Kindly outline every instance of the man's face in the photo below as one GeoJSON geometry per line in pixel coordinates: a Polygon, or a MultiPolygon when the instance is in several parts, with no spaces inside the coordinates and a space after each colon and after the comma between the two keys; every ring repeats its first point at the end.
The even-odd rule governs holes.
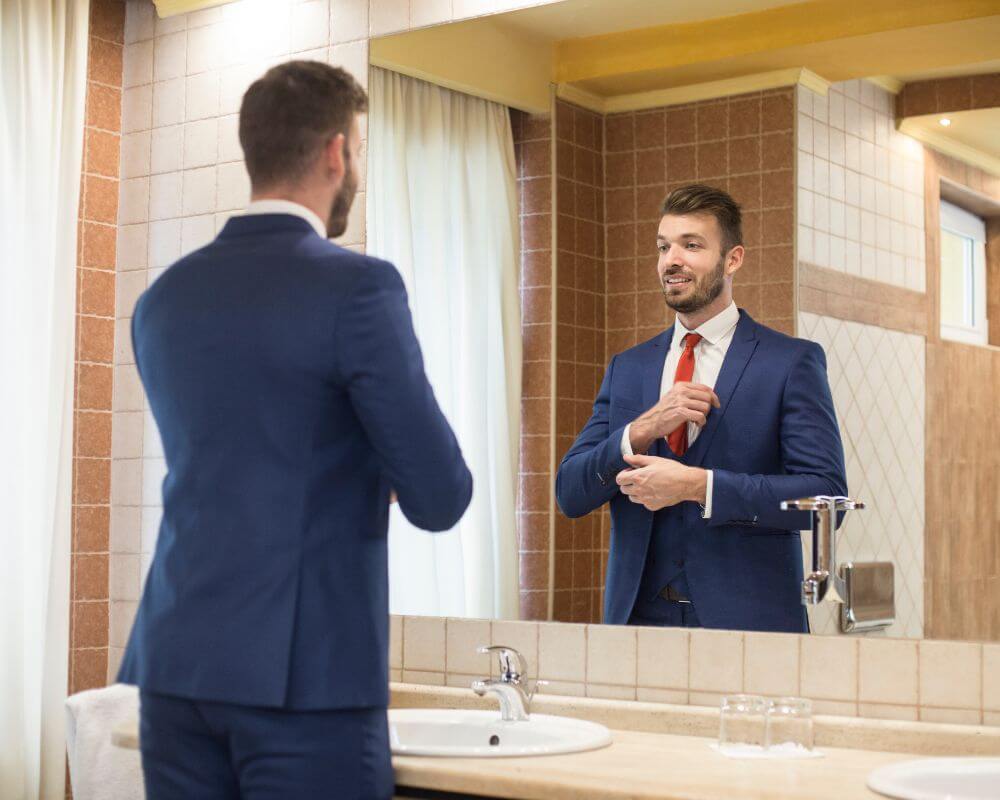
{"type": "Polygon", "coordinates": [[[657,234],[658,261],[657,268],[667,306],[680,313],[694,313],[709,305],[722,293],[725,285],[725,254],[722,250],[722,235],[718,222],[713,214],[692,214],[688,215],[667,215],[662,217],[657,234]]]}
{"type": "Polygon", "coordinates": [[[360,157],[360,148],[361,138],[356,115],[352,120],[348,134],[344,142],[344,155],[345,173],[340,187],[334,199],[327,222],[327,233],[329,238],[336,238],[343,235],[347,227],[349,213],[358,187],[358,165],[360,157]]]}

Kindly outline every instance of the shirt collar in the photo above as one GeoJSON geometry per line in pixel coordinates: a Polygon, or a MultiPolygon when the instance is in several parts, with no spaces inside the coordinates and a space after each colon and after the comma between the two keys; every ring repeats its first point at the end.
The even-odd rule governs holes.
{"type": "Polygon", "coordinates": [[[321,219],[311,209],[292,201],[281,199],[262,199],[250,203],[245,211],[245,215],[272,214],[285,214],[297,216],[307,221],[320,237],[327,238],[327,231],[321,219]]]}
{"type": "MultiPolygon", "coordinates": [[[[739,321],[739,312],[735,302],[731,302],[725,309],[692,331],[701,335],[704,340],[713,345],[729,334],[739,321]]],[[[690,331],[685,327],[678,317],[675,322],[672,346],[680,346],[683,339],[690,331]]]]}

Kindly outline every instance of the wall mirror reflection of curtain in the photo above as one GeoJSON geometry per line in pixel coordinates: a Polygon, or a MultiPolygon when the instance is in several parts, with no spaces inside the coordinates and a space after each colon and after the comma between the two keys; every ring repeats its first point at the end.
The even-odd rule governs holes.
{"type": "Polygon", "coordinates": [[[459,524],[448,532],[430,535],[411,526],[395,505],[390,512],[390,606],[394,613],[512,618],[517,616],[517,553],[515,507],[521,383],[521,349],[518,274],[519,223],[513,141],[508,110],[503,106],[377,68],[371,71],[367,210],[368,253],[394,262],[406,284],[429,379],[446,416],[454,428],[476,481],[471,506],[459,524]]]}
{"type": "MultiPolygon", "coordinates": [[[[992,375],[1000,336],[997,220],[1000,209],[1000,155],[993,135],[1000,106],[997,46],[980,35],[996,21],[971,15],[927,18],[900,11],[888,30],[866,11],[850,31],[833,21],[811,23],[809,41],[793,39],[805,7],[761,3],[705,9],[631,0],[610,6],[572,1],[413,29],[371,40],[371,64],[508,106],[513,123],[519,203],[523,365],[517,514],[520,612],[523,618],[579,622],[604,621],[609,556],[615,546],[607,506],[571,520],[554,501],[555,469],[589,418],[606,368],[614,356],[671,328],[675,314],[663,305],[654,245],[663,197],[680,186],[698,181],[727,191],[742,207],[746,257],[732,285],[736,305],[767,328],[821,344],[844,455],[848,491],[869,507],[849,514],[837,537],[839,562],[885,562],[893,565],[896,612],[892,625],[863,635],[1000,639],[1000,612],[972,601],[1000,592],[995,502],[1000,470],[980,437],[997,429],[997,409],[968,398],[984,374],[992,375]],[[981,219],[976,256],[952,268],[952,231],[942,198],[981,219]],[[791,36],[783,50],[746,38],[755,25],[791,36]],[[914,37],[926,26],[941,26],[933,65],[914,37]],[[671,44],[699,33],[723,50],[679,49],[671,44]],[[971,333],[956,342],[953,308],[971,333]]],[[[827,603],[808,610],[812,633],[839,634],[839,607],[827,603]]],[[[433,202],[438,190],[411,178],[409,203],[433,202]]],[[[813,546],[802,536],[802,560],[808,571],[813,546]]],[[[369,191],[379,189],[374,145],[369,191]]]]}

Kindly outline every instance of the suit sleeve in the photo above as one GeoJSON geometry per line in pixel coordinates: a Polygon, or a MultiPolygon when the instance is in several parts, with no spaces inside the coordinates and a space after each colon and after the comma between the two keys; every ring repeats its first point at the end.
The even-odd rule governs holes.
{"type": "Polygon", "coordinates": [[[615,496],[619,490],[615,478],[618,472],[629,467],[622,457],[622,437],[625,426],[609,431],[609,417],[611,386],[615,363],[614,357],[609,365],[593,407],[592,415],[559,466],[556,479],[556,498],[562,512],[569,517],[580,517],[598,508],[615,496]]]}
{"type": "Polygon", "coordinates": [[[412,323],[405,287],[397,271],[389,263],[378,262],[364,268],[351,296],[347,297],[336,332],[338,363],[354,409],[397,497],[401,511],[414,526],[431,531],[447,530],[458,522],[471,500],[472,478],[453,432],[438,405],[424,371],[422,357],[412,323]]]}
{"type": "Polygon", "coordinates": [[[714,469],[713,511],[709,526],[740,524],[786,530],[810,528],[809,512],[786,512],[780,510],[780,501],[816,495],[847,495],[843,449],[826,371],[826,358],[819,344],[809,343],[799,355],[788,374],[782,397],[780,433],[783,474],[769,475],[742,474],[720,469],[714,469]]]}

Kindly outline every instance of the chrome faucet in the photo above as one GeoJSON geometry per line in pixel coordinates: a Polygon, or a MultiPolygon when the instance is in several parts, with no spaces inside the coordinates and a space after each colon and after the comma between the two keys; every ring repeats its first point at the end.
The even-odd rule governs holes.
{"type": "Polygon", "coordinates": [[[533,689],[530,693],[526,692],[524,684],[527,670],[523,656],[513,648],[501,645],[478,647],[477,652],[483,654],[496,653],[499,660],[499,680],[486,679],[473,681],[471,688],[479,697],[494,693],[499,701],[502,721],[524,721],[529,719],[528,712],[532,698],[540,685],[545,685],[546,681],[536,681],[533,689]]]}
{"type": "Polygon", "coordinates": [[[838,574],[836,555],[836,513],[840,511],[864,509],[865,503],[842,496],[816,496],[781,502],[781,510],[803,510],[811,512],[813,545],[812,552],[812,572],[806,576],[802,584],[802,602],[807,606],[825,601],[843,603],[847,602],[847,593],[844,579],[838,574]]]}

